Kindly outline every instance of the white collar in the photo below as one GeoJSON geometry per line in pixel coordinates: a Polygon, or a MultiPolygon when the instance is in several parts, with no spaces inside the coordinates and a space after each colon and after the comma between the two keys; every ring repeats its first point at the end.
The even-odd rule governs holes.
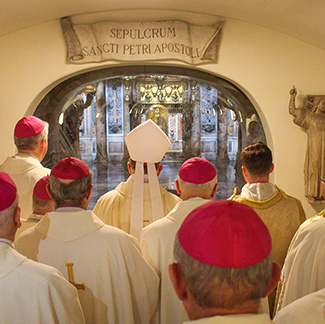
{"type": "MultiPolygon", "coordinates": [[[[148,183],[149,181],[148,175],[146,174],[142,175],[144,176],[144,183],[148,183]]],[[[135,174],[131,174],[133,175],[130,175],[127,181],[130,180],[132,182],[134,182],[135,174]]]]}
{"type": "MultiPolygon", "coordinates": [[[[4,277],[12,271],[18,266],[25,260],[26,260],[26,257],[17,252],[13,247],[14,246],[9,247],[10,243],[6,244],[8,243],[4,244],[0,244],[0,279],[4,277]]],[[[10,240],[2,239],[0,239],[5,241],[6,242],[11,242],[10,240]]]]}
{"type": "Polygon", "coordinates": [[[12,247],[13,248],[14,248],[13,245],[13,241],[9,240],[10,239],[0,238],[0,243],[8,245],[12,247]]]}
{"type": "Polygon", "coordinates": [[[67,242],[79,239],[95,231],[105,225],[93,212],[89,210],[85,210],[81,208],[73,207],[61,207],[63,208],[58,208],[54,211],[47,214],[39,221],[35,227],[36,230],[46,236],[60,241],[67,242]]]}
{"type": "Polygon", "coordinates": [[[18,153],[13,157],[27,158],[25,157],[32,157],[38,161],[40,160],[36,157],[36,156],[31,153],[20,152],[18,153]]]}
{"type": "Polygon", "coordinates": [[[256,201],[263,201],[268,199],[274,195],[277,191],[273,183],[268,182],[266,183],[257,183],[247,184],[242,188],[241,195],[242,197],[256,201]]]}

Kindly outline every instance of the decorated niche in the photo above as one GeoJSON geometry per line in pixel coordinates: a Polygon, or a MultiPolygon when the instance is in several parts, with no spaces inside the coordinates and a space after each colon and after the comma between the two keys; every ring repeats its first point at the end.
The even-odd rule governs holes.
{"type": "Polygon", "coordinates": [[[217,126],[216,122],[217,118],[216,108],[218,103],[218,90],[210,86],[202,85],[201,88],[201,104],[200,102],[201,110],[201,121],[202,135],[209,134],[216,134],[217,126]]]}
{"type": "Polygon", "coordinates": [[[201,100],[200,96],[201,88],[200,84],[196,82],[183,81],[182,79],[171,76],[157,75],[139,77],[130,87],[134,89],[127,98],[132,104],[129,112],[131,129],[150,118],[158,124],[170,139],[171,143],[167,155],[175,158],[179,158],[183,160],[190,157],[200,155],[201,141],[200,143],[201,133],[201,100]]]}
{"type": "Polygon", "coordinates": [[[107,131],[108,135],[118,134],[122,134],[123,130],[123,107],[122,103],[123,99],[122,92],[122,86],[121,82],[117,82],[110,86],[106,86],[107,109],[107,131]]]}
{"type": "Polygon", "coordinates": [[[201,148],[202,156],[208,158],[216,155],[218,150],[218,112],[217,108],[218,104],[218,91],[217,89],[206,84],[203,84],[199,87],[201,88],[200,95],[201,126],[200,130],[201,134],[201,148]]]}
{"type": "Polygon", "coordinates": [[[143,83],[141,82],[137,84],[137,92],[138,102],[145,104],[157,104],[161,103],[168,104],[179,104],[183,103],[187,101],[187,91],[186,93],[187,85],[185,82],[164,82],[162,78],[161,78],[159,83],[154,83],[149,82],[143,83]]]}

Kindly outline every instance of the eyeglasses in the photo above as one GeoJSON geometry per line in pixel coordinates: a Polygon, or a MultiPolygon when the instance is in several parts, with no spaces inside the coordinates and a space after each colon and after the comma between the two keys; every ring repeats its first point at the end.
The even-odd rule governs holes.
{"type": "Polygon", "coordinates": [[[325,178],[323,179],[324,178],[320,178],[320,181],[324,183],[325,183],[325,178]]]}

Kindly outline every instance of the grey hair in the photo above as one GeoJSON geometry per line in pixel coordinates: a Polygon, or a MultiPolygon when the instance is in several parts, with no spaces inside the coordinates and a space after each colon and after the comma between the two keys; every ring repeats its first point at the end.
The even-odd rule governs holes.
{"type": "Polygon", "coordinates": [[[43,130],[38,134],[30,137],[25,138],[21,138],[14,136],[14,141],[17,148],[23,150],[35,150],[40,144],[44,138],[47,138],[49,125],[48,123],[44,121],[45,126],[43,130]]]}
{"type": "Polygon", "coordinates": [[[89,174],[81,178],[74,180],[66,182],[61,180],[57,178],[50,174],[49,181],[49,190],[52,197],[55,203],[56,207],[66,206],[68,204],[77,207],[81,207],[84,199],[86,197],[92,183],[92,174],[89,170],[89,174]]]}
{"type": "Polygon", "coordinates": [[[272,257],[271,253],[261,262],[247,267],[237,268],[220,267],[207,264],[201,262],[188,255],[181,246],[178,239],[178,235],[176,235],[174,246],[174,257],[179,264],[181,269],[187,286],[189,290],[194,297],[198,305],[205,308],[218,307],[227,309],[231,309],[249,300],[258,301],[265,295],[267,287],[272,275],[272,257]]]}
{"type": "Polygon", "coordinates": [[[38,214],[44,215],[45,214],[48,212],[53,211],[55,208],[55,204],[53,200],[49,200],[41,199],[33,195],[33,211],[38,214]]]}
{"type": "Polygon", "coordinates": [[[202,194],[210,194],[214,188],[217,183],[217,176],[215,176],[215,178],[208,182],[200,184],[198,184],[187,182],[178,177],[177,179],[181,190],[184,191],[192,192],[196,192],[198,197],[199,196],[202,194]]]}
{"type": "Polygon", "coordinates": [[[15,212],[15,211],[18,206],[18,205],[19,200],[17,196],[15,200],[7,209],[0,211],[0,229],[5,231],[7,226],[13,221],[12,215],[13,216],[15,212]]]}

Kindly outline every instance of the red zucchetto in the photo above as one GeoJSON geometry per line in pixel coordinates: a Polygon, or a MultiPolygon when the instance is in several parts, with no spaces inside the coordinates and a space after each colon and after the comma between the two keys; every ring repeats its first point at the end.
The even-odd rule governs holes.
{"type": "Polygon", "coordinates": [[[194,157],[187,160],[183,163],[179,171],[179,178],[184,181],[195,184],[200,184],[208,182],[212,180],[216,177],[216,170],[214,166],[207,160],[203,158],[198,157],[194,157]]]}
{"type": "Polygon", "coordinates": [[[89,174],[89,169],[87,165],[82,161],[76,158],[72,157],[66,157],[58,162],[52,169],[51,171],[51,175],[57,178],[67,180],[73,180],[81,178],[89,174]]]}
{"type": "Polygon", "coordinates": [[[45,176],[38,181],[34,187],[33,191],[33,195],[38,198],[40,199],[47,200],[51,200],[51,198],[48,193],[46,187],[49,182],[49,175],[45,176]]]}
{"type": "Polygon", "coordinates": [[[37,117],[33,116],[26,116],[19,120],[16,125],[15,128],[14,132],[14,136],[20,138],[25,138],[37,135],[38,134],[44,129],[45,125],[45,124],[42,120],[37,117]]]}
{"type": "Polygon", "coordinates": [[[270,234],[266,226],[254,210],[248,206],[234,201],[224,200],[219,200],[215,201],[211,201],[196,208],[187,216],[179,230],[178,235],[179,241],[185,252],[195,259],[203,263],[221,267],[240,268],[256,264],[262,261],[270,254],[272,246],[270,234]]]}
{"type": "Polygon", "coordinates": [[[11,179],[9,175],[3,172],[0,172],[0,211],[2,211],[10,207],[15,200],[17,196],[17,191],[16,186],[12,179],[11,179]]]}

